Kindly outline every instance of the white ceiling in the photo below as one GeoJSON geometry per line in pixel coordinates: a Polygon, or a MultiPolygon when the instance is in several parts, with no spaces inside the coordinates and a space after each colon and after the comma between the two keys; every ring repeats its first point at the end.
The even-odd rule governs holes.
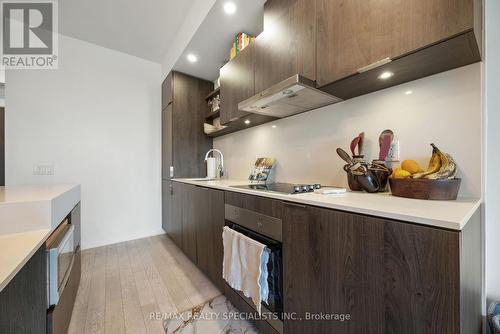
{"type": "Polygon", "coordinates": [[[181,56],[177,61],[174,67],[175,70],[201,78],[209,80],[215,80],[219,75],[219,70],[227,61],[229,57],[229,52],[236,33],[243,32],[256,36],[262,31],[263,21],[263,7],[266,0],[230,0],[237,5],[237,12],[231,16],[224,13],[223,6],[228,0],[217,0],[191,40],[181,56]],[[196,63],[187,62],[186,55],[190,53],[194,54],[199,58],[196,63]]]}
{"type": "Polygon", "coordinates": [[[142,58],[161,63],[168,49],[184,19],[194,2],[193,0],[69,0],[59,1],[59,30],[62,34],[142,58]]]}

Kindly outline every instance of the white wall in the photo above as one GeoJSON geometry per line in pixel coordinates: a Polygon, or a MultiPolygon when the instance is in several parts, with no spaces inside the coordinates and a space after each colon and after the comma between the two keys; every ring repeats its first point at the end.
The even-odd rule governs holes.
{"type": "MultiPolygon", "coordinates": [[[[0,85],[0,107],[4,107],[5,105],[5,101],[4,96],[5,92],[4,85],[0,85]]],[[[0,69],[0,84],[5,84],[5,73],[4,69],[0,69]]]]}
{"type": "Polygon", "coordinates": [[[4,100],[5,94],[5,88],[4,84],[1,84],[0,82],[0,107],[6,106],[5,105],[5,98],[4,100]]]}
{"type": "Polygon", "coordinates": [[[486,262],[486,291],[488,300],[500,300],[500,212],[500,180],[499,176],[500,164],[500,152],[499,150],[500,138],[500,47],[499,43],[500,33],[500,23],[498,19],[500,16],[500,2],[497,0],[486,0],[486,29],[485,33],[486,45],[486,56],[485,69],[486,67],[485,107],[487,120],[486,135],[486,179],[485,184],[486,188],[485,219],[486,262]]]}
{"type": "Polygon", "coordinates": [[[481,65],[478,63],[353,99],[348,101],[225,136],[214,140],[214,147],[221,149],[225,156],[228,177],[246,179],[256,156],[271,156],[277,158],[277,180],[288,182],[305,182],[347,186],[346,176],[342,169],[343,161],[337,156],[335,149],[340,146],[347,150],[352,139],[362,131],[366,133],[368,158],[375,158],[378,154],[378,137],[381,131],[388,128],[392,129],[401,142],[402,159],[416,159],[426,168],[431,152],[430,143],[434,143],[455,157],[460,167],[460,175],[463,179],[461,191],[463,196],[481,197],[481,133],[482,129],[481,92],[481,65]],[[409,90],[414,92],[410,95],[404,94],[409,90]]]}
{"type": "Polygon", "coordinates": [[[73,182],[82,184],[82,247],[88,248],[163,233],[161,228],[160,115],[160,93],[161,65],[74,39],[60,36],[59,70],[7,71],[6,102],[6,184],[28,184],[73,182]],[[54,164],[55,176],[33,176],[33,164],[54,164]]]}

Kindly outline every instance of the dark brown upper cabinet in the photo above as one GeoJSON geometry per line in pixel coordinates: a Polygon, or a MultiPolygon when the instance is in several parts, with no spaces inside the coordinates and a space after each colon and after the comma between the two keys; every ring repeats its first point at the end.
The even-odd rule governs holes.
{"type": "Polygon", "coordinates": [[[207,137],[203,131],[203,126],[207,109],[206,103],[204,99],[213,89],[213,83],[178,72],[174,72],[174,78],[172,122],[172,143],[173,165],[174,169],[173,173],[174,177],[201,177],[205,175],[204,157],[206,152],[212,148],[212,139],[207,137]]]}
{"type": "Polygon", "coordinates": [[[163,110],[172,102],[173,98],[173,91],[172,93],[173,87],[173,72],[171,72],[163,82],[161,88],[162,106],[162,110],[163,110]]]}
{"type": "Polygon", "coordinates": [[[316,79],[315,49],[316,29],[316,1],[306,0],[285,1],[281,0],[268,0],[265,6],[265,21],[264,32],[258,36],[254,43],[255,47],[255,92],[260,92],[296,74],[301,75],[312,80],[316,79]]]}
{"type": "Polygon", "coordinates": [[[201,177],[206,174],[203,160],[205,154],[212,146],[212,140],[204,134],[203,129],[207,108],[204,98],[213,88],[213,83],[178,72],[171,72],[162,85],[162,91],[170,94],[162,94],[162,102],[171,100],[162,111],[162,179],[169,179],[173,177],[201,177]],[[163,98],[170,95],[172,98],[163,98]]]}
{"type": "Polygon", "coordinates": [[[220,88],[221,104],[220,123],[229,127],[218,132],[215,136],[226,134],[275,120],[275,117],[249,113],[238,109],[239,103],[294,75],[299,74],[314,81],[316,76],[315,55],[315,38],[316,34],[315,21],[315,1],[305,0],[286,1],[282,0],[268,0],[265,5],[265,32],[259,35],[256,40],[247,47],[221,69],[220,74],[220,88]]]}
{"type": "Polygon", "coordinates": [[[298,0],[268,0],[264,5],[264,30],[272,25],[277,20],[283,16],[288,9],[288,7],[296,2],[298,0]]]}
{"type": "Polygon", "coordinates": [[[212,136],[222,135],[274,120],[270,118],[237,110],[239,103],[294,75],[298,74],[316,82],[316,87],[341,99],[348,99],[473,63],[481,60],[482,12],[481,0],[418,0],[396,1],[328,0],[267,0],[264,10],[264,32],[257,37],[255,41],[221,69],[221,123],[229,126],[212,136]],[[384,72],[392,72],[392,76],[385,80],[378,78],[384,72]]]}
{"type": "Polygon", "coordinates": [[[220,116],[221,124],[227,124],[249,114],[246,112],[238,110],[238,103],[254,95],[255,91],[254,80],[254,65],[255,61],[254,42],[244,49],[233,59],[220,69],[220,99],[221,97],[220,116]]]}
{"type": "Polygon", "coordinates": [[[170,173],[170,169],[173,164],[173,107],[170,103],[166,108],[162,110],[162,179],[166,180],[171,178],[170,173]]]}
{"type": "Polygon", "coordinates": [[[411,0],[403,1],[317,0],[317,84],[326,91],[345,99],[381,89],[475,62],[481,61],[480,47],[481,26],[481,0],[411,0]],[[393,77],[384,81],[377,78],[384,71],[394,72],[393,77]]]}
{"type": "Polygon", "coordinates": [[[205,99],[206,95],[213,89],[213,83],[178,72],[171,72],[162,85],[162,105],[170,100],[162,110],[162,154],[162,227],[180,247],[182,241],[179,237],[179,212],[175,212],[176,206],[174,201],[179,201],[178,196],[172,199],[171,178],[176,177],[201,177],[206,175],[204,161],[205,153],[212,148],[212,139],[206,136],[203,131],[203,126],[207,110],[205,99]]]}

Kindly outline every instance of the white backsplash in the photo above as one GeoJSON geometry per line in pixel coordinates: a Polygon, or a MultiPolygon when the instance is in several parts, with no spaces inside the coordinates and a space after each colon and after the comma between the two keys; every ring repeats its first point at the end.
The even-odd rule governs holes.
{"type": "Polygon", "coordinates": [[[461,196],[481,196],[482,130],[481,83],[481,63],[467,66],[363,96],[340,103],[214,139],[214,146],[225,154],[226,177],[233,179],[246,179],[256,158],[265,156],[277,158],[276,181],[298,183],[319,183],[327,185],[347,186],[346,176],[342,169],[343,163],[335,151],[338,146],[348,150],[351,140],[361,132],[365,131],[365,158],[374,160],[378,155],[378,136],[385,129],[392,129],[400,142],[402,159],[415,159],[426,169],[431,152],[430,143],[434,143],[443,150],[454,156],[460,168],[459,176],[463,178],[461,196]]]}

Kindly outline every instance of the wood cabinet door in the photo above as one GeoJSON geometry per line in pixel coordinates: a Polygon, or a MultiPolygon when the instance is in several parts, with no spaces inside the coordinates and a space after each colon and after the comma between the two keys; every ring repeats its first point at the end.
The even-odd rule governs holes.
{"type": "Polygon", "coordinates": [[[397,2],[393,1],[361,0],[317,0],[317,80],[318,86],[323,86],[351,75],[356,74],[358,70],[386,58],[394,59],[404,55],[472,29],[474,24],[474,0],[409,0],[397,2]]]}
{"type": "Polygon", "coordinates": [[[162,174],[162,179],[166,180],[171,178],[170,171],[170,167],[173,166],[173,154],[172,150],[173,136],[172,128],[173,124],[172,104],[168,105],[162,112],[162,174]]]}
{"type": "Polygon", "coordinates": [[[286,333],[365,333],[388,334],[459,333],[460,292],[459,285],[459,233],[326,209],[286,204],[284,211],[283,235],[285,312],[295,312],[302,320],[286,320],[284,325],[286,333]],[[350,321],[320,320],[306,320],[308,313],[313,315],[338,314],[349,315],[350,321]]]}
{"type": "Polygon", "coordinates": [[[172,102],[173,96],[172,92],[173,88],[173,83],[172,78],[173,74],[171,71],[163,82],[161,88],[162,107],[162,111],[164,109],[172,102]]]}
{"type": "Polygon", "coordinates": [[[384,334],[383,283],[383,221],[331,210],[287,204],[284,207],[283,237],[284,273],[284,312],[295,312],[302,321],[285,321],[284,327],[286,333],[362,333],[366,334],[373,333],[384,334]],[[308,314],[323,315],[335,313],[349,315],[352,319],[348,321],[320,320],[315,319],[305,320],[308,314]]]}
{"type": "Polygon", "coordinates": [[[411,0],[399,2],[393,9],[393,20],[396,29],[393,30],[393,45],[391,45],[391,58],[395,58],[441,41],[448,39],[457,35],[474,29],[474,15],[479,14],[475,9],[475,3],[479,0],[411,0]]]}
{"type": "Polygon", "coordinates": [[[46,333],[47,317],[47,255],[44,243],[29,260],[3,289],[0,293],[0,333],[5,334],[17,334],[46,333]]]}
{"type": "Polygon", "coordinates": [[[212,148],[212,139],[205,135],[203,131],[203,125],[208,108],[204,98],[213,90],[213,83],[180,73],[174,72],[173,104],[173,123],[172,128],[173,144],[173,155],[174,177],[202,177],[206,175],[206,170],[204,162],[204,157],[207,151],[212,148]]]}
{"type": "Polygon", "coordinates": [[[279,17],[275,17],[266,24],[264,32],[255,39],[255,91],[260,92],[296,74],[300,74],[311,80],[316,80],[316,56],[315,52],[316,38],[316,0],[296,0],[292,2],[282,3],[281,6],[286,6],[286,10],[280,9],[273,10],[279,17]]]}
{"type": "Polygon", "coordinates": [[[196,228],[197,236],[197,254],[198,266],[222,292],[224,288],[222,276],[223,248],[222,237],[222,232],[224,224],[224,192],[219,190],[197,187],[197,193],[196,200],[197,206],[196,210],[198,215],[196,228]]]}
{"type": "Polygon", "coordinates": [[[227,124],[248,114],[247,112],[241,111],[237,108],[239,103],[253,96],[255,92],[254,83],[254,43],[251,43],[234,58],[220,69],[220,88],[221,108],[220,115],[221,124],[227,124]]]}
{"type": "Polygon", "coordinates": [[[165,232],[170,236],[172,229],[172,192],[171,185],[172,181],[168,180],[162,180],[162,227],[165,232]]]}
{"type": "Polygon", "coordinates": [[[427,333],[434,334],[451,334],[460,333],[460,265],[459,232],[397,222],[386,221],[384,225],[384,255],[385,333],[394,334],[398,333],[419,334],[427,333]]]}
{"type": "Polygon", "coordinates": [[[184,185],[180,183],[176,182],[172,182],[172,214],[171,225],[169,229],[168,235],[174,242],[178,247],[182,249],[182,229],[183,201],[185,189],[184,185]]]}
{"type": "Polygon", "coordinates": [[[196,233],[198,213],[197,200],[196,202],[198,188],[193,185],[183,184],[184,190],[182,200],[182,249],[184,252],[190,259],[193,263],[197,263],[196,233]]]}
{"type": "Polygon", "coordinates": [[[272,28],[271,26],[287,12],[289,7],[299,0],[267,0],[264,5],[264,15],[263,22],[264,30],[272,28]]]}

